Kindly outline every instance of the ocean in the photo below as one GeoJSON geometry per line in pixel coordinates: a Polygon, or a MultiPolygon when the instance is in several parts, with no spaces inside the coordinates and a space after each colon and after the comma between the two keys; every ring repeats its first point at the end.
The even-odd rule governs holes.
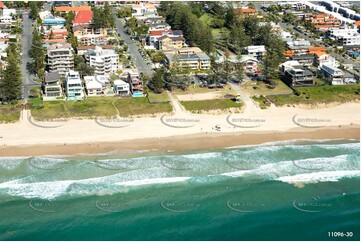
{"type": "Polygon", "coordinates": [[[359,140],[330,141],[300,140],[250,146],[233,147],[217,150],[205,150],[186,152],[176,152],[142,151],[136,152],[122,151],[93,155],[24,157],[0,158],[0,240],[349,240],[360,241],[360,155],[359,140]]]}

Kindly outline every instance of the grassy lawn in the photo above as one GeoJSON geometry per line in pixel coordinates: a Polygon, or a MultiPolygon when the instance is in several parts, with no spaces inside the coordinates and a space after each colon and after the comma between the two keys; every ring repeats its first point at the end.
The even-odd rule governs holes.
{"type": "Polygon", "coordinates": [[[287,85],[280,80],[276,80],[277,84],[277,86],[273,89],[268,88],[265,84],[264,82],[258,81],[250,81],[246,83],[246,85],[241,87],[242,91],[243,90],[251,96],[258,95],[262,95],[266,96],[268,95],[287,94],[291,94],[294,92],[287,85]]]}
{"type": "Polygon", "coordinates": [[[253,96],[252,99],[257,102],[258,102],[259,105],[261,109],[268,109],[266,108],[270,107],[270,103],[268,103],[266,102],[266,98],[263,96],[258,96],[260,97],[253,96]]]}
{"type": "Polygon", "coordinates": [[[220,88],[210,89],[206,87],[201,87],[198,85],[190,85],[187,90],[184,91],[180,89],[177,89],[177,88],[172,91],[173,94],[177,95],[194,94],[205,93],[209,93],[220,92],[222,95],[229,94],[237,95],[237,93],[233,90],[229,84],[227,84],[223,87],[225,88],[220,88]]]}
{"type": "Polygon", "coordinates": [[[150,114],[163,113],[168,112],[172,112],[172,107],[170,103],[168,102],[154,104],[150,104],[147,98],[148,97],[140,97],[138,98],[128,98],[118,99],[115,103],[115,105],[119,111],[120,115],[120,116],[124,117],[137,115],[150,114]]]}
{"type": "Polygon", "coordinates": [[[234,108],[238,108],[242,107],[242,104],[238,103],[235,102],[229,99],[212,99],[212,100],[192,101],[181,101],[181,103],[187,110],[192,112],[203,111],[217,110],[221,109],[221,110],[225,109],[234,108]]]}
{"type": "Polygon", "coordinates": [[[163,91],[162,93],[158,94],[155,93],[151,91],[150,90],[147,94],[148,99],[150,103],[156,103],[169,102],[169,97],[167,93],[168,92],[163,91]]]}
{"type": "Polygon", "coordinates": [[[6,123],[19,121],[21,108],[19,104],[15,105],[7,104],[5,105],[0,105],[0,123],[6,123]]]}
{"type": "Polygon", "coordinates": [[[268,98],[278,106],[300,104],[310,104],[312,105],[322,103],[342,103],[360,100],[359,94],[360,92],[360,85],[342,85],[338,86],[332,86],[312,87],[308,87],[296,88],[301,94],[298,96],[294,94],[288,95],[281,95],[269,96],[268,98]]]}
{"type": "Polygon", "coordinates": [[[172,110],[170,103],[164,103],[150,104],[146,97],[140,98],[127,98],[105,97],[88,97],[88,99],[84,101],[56,101],[44,102],[44,106],[31,106],[31,115],[37,120],[46,120],[68,118],[83,118],[106,117],[116,117],[117,113],[116,109],[118,109],[121,116],[127,117],[126,116],[147,114],[151,114],[167,112],[171,112],[172,110]]]}

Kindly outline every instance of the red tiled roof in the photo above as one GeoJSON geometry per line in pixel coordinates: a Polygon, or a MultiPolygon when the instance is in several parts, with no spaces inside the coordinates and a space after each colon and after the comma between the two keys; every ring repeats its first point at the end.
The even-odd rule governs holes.
{"type": "Polygon", "coordinates": [[[77,24],[90,23],[93,17],[93,12],[91,11],[80,11],[76,16],[72,22],[73,24],[77,24]]]}
{"type": "Polygon", "coordinates": [[[4,3],[2,2],[0,2],[0,8],[3,8],[4,7],[4,3]]]}
{"type": "Polygon", "coordinates": [[[61,7],[57,7],[53,10],[56,12],[68,12],[72,11],[76,13],[82,11],[91,11],[91,7],[89,6],[80,6],[76,7],[66,6],[59,6],[61,7]]]}
{"type": "Polygon", "coordinates": [[[247,8],[239,8],[235,10],[238,11],[236,12],[240,14],[249,13],[256,13],[256,10],[255,9],[247,8]]]}
{"type": "Polygon", "coordinates": [[[165,33],[171,33],[174,31],[170,30],[152,30],[151,32],[150,30],[149,36],[162,36],[164,32],[165,33]]]}
{"type": "Polygon", "coordinates": [[[358,26],[360,26],[360,21],[355,21],[354,24],[358,26]]]}

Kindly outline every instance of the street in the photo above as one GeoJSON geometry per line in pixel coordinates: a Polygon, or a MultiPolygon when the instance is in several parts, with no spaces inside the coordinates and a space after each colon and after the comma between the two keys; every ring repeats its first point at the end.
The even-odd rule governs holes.
{"type": "Polygon", "coordinates": [[[136,41],[130,39],[130,36],[124,32],[125,28],[123,22],[118,18],[114,15],[115,17],[116,27],[117,31],[120,35],[120,37],[128,47],[128,51],[134,61],[135,64],[138,70],[143,73],[146,74],[151,77],[153,74],[153,72],[151,68],[151,65],[147,65],[147,61],[143,59],[141,55],[138,50],[139,47],[137,46],[136,41]]]}
{"type": "Polygon", "coordinates": [[[23,31],[22,35],[21,66],[21,71],[23,82],[23,94],[25,102],[26,102],[29,94],[29,90],[33,87],[36,86],[40,86],[40,84],[33,81],[32,82],[33,75],[29,74],[26,67],[27,63],[32,61],[32,60],[29,55],[29,51],[31,46],[32,38],[32,34],[33,28],[31,25],[31,21],[28,16],[28,12],[23,11],[23,28],[22,26],[23,31]]]}

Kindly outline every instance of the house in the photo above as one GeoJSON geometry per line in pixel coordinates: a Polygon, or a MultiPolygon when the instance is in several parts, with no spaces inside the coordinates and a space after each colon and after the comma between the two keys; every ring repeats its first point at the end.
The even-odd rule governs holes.
{"type": "Polygon", "coordinates": [[[281,31],[283,32],[280,32],[281,39],[286,42],[288,42],[293,41],[293,37],[291,33],[286,31],[281,31]]]}
{"type": "Polygon", "coordinates": [[[314,59],[314,64],[319,67],[319,69],[325,64],[332,65],[330,66],[338,67],[340,65],[338,61],[333,57],[330,55],[326,53],[320,52],[314,54],[315,58],[314,59]]]}
{"type": "Polygon", "coordinates": [[[157,10],[155,6],[153,4],[149,3],[141,3],[139,4],[135,4],[131,6],[132,14],[133,17],[140,17],[144,16],[149,17],[157,16],[157,10]]]}
{"type": "Polygon", "coordinates": [[[149,31],[149,32],[146,38],[147,45],[151,45],[157,48],[158,39],[163,36],[166,35],[173,35],[173,31],[170,29],[166,30],[153,30],[149,31]]]}
{"type": "Polygon", "coordinates": [[[84,88],[82,82],[80,78],[79,72],[75,71],[70,71],[66,73],[65,78],[66,78],[65,85],[65,89],[67,97],[66,100],[83,100],[85,97],[84,88]]]}
{"type": "Polygon", "coordinates": [[[152,24],[156,24],[165,23],[166,25],[166,19],[160,16],[155,16],[153,17],[149,17],[144,19],[138,20],[138,24],[140,25],[141,24],[149,25],[148,26],[152,24]]]}
{"type": "Polygon", "coordinates": [[[0,2],[0,9],[3,9],[4,7],[4,3],[2,2],[0,2]]]}
{"type": "Polygon", "coordinates": [[[287,61],[279,65],[279,69],[282,75],[284,75],[286,71],[291,69],[296,66],[300,66],[300,63],[297,61],[287,61]]]}
{"type": "Polygon", "coordinates": [[[290,55],[289,60],[296,61],[298,61],[299,62],[301,66],[308,67],[312,66],[314,62],[314,60],[315,58],[313,54],[303,54],[301,55],[291,56],[290,55]]]}
{"type": "Polygon", "coordinates": [[[115,80],[113,90],[116,95],[122,96],[126,96],[130,94],[130,88],[129,83],[126,82],[122,80],[115,80]]]}
{"type": "Polygon", "coordinates": [[[356,81],[354,78],[349,76],[350,75],[345,75],[345,72],[341,70],[336,67],[332,66],[328,64],[323,64],[321,68],[320,72],[324,74],[327,79],[330,80],[331,84],[334,85],[338,85],[350,83],[355,83],[356,81]]]}
{"type": "Polygon", "coordinates": [[[170,67],[175,67],[183,69],[187,69],[188,68],[192,70],[209,70],[211,65],[211,60],[209,56],[197,47],[186,47],[188,48],[183,48],[178,50],[166,51],[164,51],[165,57],[165,61],[169,68],[170,67]]]}
{"type": "MultiPolygon", "coordinates": [[[[95,96],[102,95],[103,93],[103,88],[102,84],[97,81],[94,79],[92,80],[86,80],[85,82],[85,86],[88,96],[95,96]]],[[[85,81],[85,78],[84,79],[85,81]]]]}
{"type": "Polygon", "coordinates": [[[93,72],[97,75],[102,75],[106,74],[115,73],[118,69],[119,56],[115,51],[114,49],[104,49],[100,46],[96,46],[95,49],[89,49],[85,55],[85,59],[87,64],[93,67],[95,67],[95,72],[93,72]]]}
{"type": "Polygon", "coordinates": [[[292,51],[295,55],[300,55],[307,54],[308,50],[311,45],[309,41],[301,40],[294,40],[296,41],[292,41],[286,42],[287,46],[288,49],[292,51]]]}
{"type": "Polygon", "coordinates": [[[249,46],[245,48],[248,56],[249,55],[250,55],[258,59],[262,58],[266,53],[266,50],[264,45],[258,45],[256,46],[249,46]]]}
{"type": "Polygon", "coordinates": [[[285,83],[291,86],[308,86],[313,85],[315,84],[314,77],[313,73],[309,70],[308,69],[303,67],[304,66],[290,66],[285,69],[285,71],[283,77],[282,77],[285,83]]]}
{"type": "Polygon", "coordinates": [[[93,16],[93,12],[90,10],[86,10],[88,11],[80,11],[76,14],[75,18],[72,21],[73,26],[82,25],[90,24],[92,20],[93,16]]]}
{"type": "Polygon", "coordinates": [[[133,97],[138,97],[143,96],[143,90],[144,92],[143,85],[143,81],[140,77],[139,75],[131,75],[131,73],[128,73],[127,77],[127,81],[129,84],[130,90],[132,94],[133,97]]]}
{"type": "Polygon", "coordinates": [[[45,73],[44,82],[43,80],[42,86],[43,96],[43,100],[46,101],[56,100],[60,98],[63,98],[63,94],[61,86],[59,82],[60,78],[59,72],[52,72],[48,73],[45,73]]]}
{"type": "Polygon", "coordinates": [[[47,51],[47,65],[50,72],[59,72],[59,76],[64,76],[67,71],[74,69],[74,62],[73,49],[70,43],[58,43],[48,46],[47,51]]]}
{"type": "Polygon", "coordinates": [[[86,83],[89,81],[94,81],[92,80],[96,81],[101,84],[103,88],[108,87],[106,86],[110,86],[110,84],[109,77],[105,75],[97,75],[93,76],[84,76],[83,78],[86,83]]]}
{"type": "Polygon", "coordinates": [[[180,36],[170,36],[164,35],[158,39],[158,43],[157,45],[159,50],[175,50],[180,49],[185,46],[185,41],[184,37],[180,36]]]}
{"type": "Polygon", "coordinates": [[[91,11],[91,6],[85,5],[83,6],[64,6],[56,7],[54,8],[54,12],[59,13],[65,13],[74,12],[76,14],[80,12],[81,11],[91,11]]]}
{"type": "Polygon", "coordinates": [[[243,8],[236,8],[235,11],[237,14],[250,16],[254,16],[258,14],[256,10],[251,8],[245,7],[241,7],[243,8]]]}

